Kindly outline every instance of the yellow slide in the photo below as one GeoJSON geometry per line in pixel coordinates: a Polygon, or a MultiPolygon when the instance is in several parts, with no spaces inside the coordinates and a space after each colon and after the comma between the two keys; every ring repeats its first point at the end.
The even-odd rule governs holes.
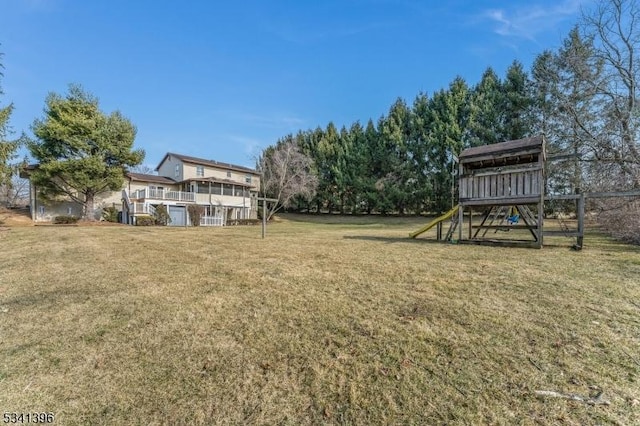
{"type": "Polygon", "coordinates": [[[449,211],[442,215],[436,218],[423,227],[416,231],[410,234],[410,238],[415,238],[419,235],[427,231],[439,223],[451,218],[454,214],[458,213],[459,205],[457,205],[449,211]]]}

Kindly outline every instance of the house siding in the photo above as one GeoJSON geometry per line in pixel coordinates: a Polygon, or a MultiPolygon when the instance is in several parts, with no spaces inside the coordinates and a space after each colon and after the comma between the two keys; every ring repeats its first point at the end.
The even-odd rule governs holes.
{"type": "Polygon", "coordinates": [[[181,189],[179,184],[175,184],[151,182],[132,181],[127,184],[126,188],[130,195],[134,192],[140,190],[146,190],[151,186],[158,187],[162,187],[166,190],[176,191],[181,189]]]}
{"type": "MultiPolygon", "coordinates": [[[[167,157],[158,168],[158,175],[168,177],[177,181],[185,180],[185,174],[184,165],[182,161],[171,155],[168,155],[167,157]],[[176,166],[178,166],[179,172],[176,176],[175,172],[176,166]]],[[[195,169],[193,173],[195,174],[195,169]]]]}
{"type": "MultiPolygon", "coordinates": [[[[31,211],[32,219],[37,222],[43,222],[52,221],[56,216],[69,215],[79,217],[83,216],[83,207],[81,203],[69,200],[45,200],[39,195],[35,186],[31,184],[30,189],[31,206],[33,206],[31,211]]],[[[108,191],[95,196],[94,201],[94,209],[93,216],[97,219],[101,219],[103,208],[112,206],[115,207],[120,211],[122,210],[122,190],[117,191],[108,191]]],[[[127,188],[125,183],[123,189],[127,188]]]]}
{"type": "Polygon", "coordinates": [[[243,184],[246,184],[246,178],[249,174],[251,177],[251,181],[250,185],[253,190],[257,190],[259,187],[259,175],[246,172],[242,172],[209,166],[200,166],[204,168],[204,176],[197,176],[197,169],[198,165],[183,163],[184,175],[184,180],[188,179],[207,178],[213,178],[221,180],[229,180],[243,184]]]}
{"type": "MultiPolygon", "coordinates": [[[[100,218],[103,208],[113,206],[120,211],[127,210],[123,205],[122,190],[126,191],[133,202],[152,205],[156,205],[161,202],[166,205],[187,205],[190,201],[160,200],[155,200],[149,197],[149,191],[145,191],[145,199],[137,198],[136,191],[148,190],[150,186],[163,187],[165,191],[195,191],[197,187],[197,182],[183,182],[188,179],[209,178],[224,181],[226,185],[235,183],[246,188],[246,177],[251,175],[250,192],[246,197],[220,194],[205,194],[195,193],[195,201],[197,205],[220,207],[230,216],[237,214],[241,216],[249,208],[249,218],[257,219],[257,207],[256,198],[260,183],[260,179],[257,173],[207,165],[199,165],[181,160],[176,155],[168,154],[158,168],[158,176],[150,177],[150,181],[141,180],[146,175],[140,174],[125,179],[121,190],[108,192],[96,197],[94,204],[95,208],[94,215],[96,219],[100,218]],[[169,182],[155,182],[160,175],[176,181],[175,183],[169,182]],[[196,176],[198,167],[204,167],[204,176],[196,176]],[[175,174],[177,166],[179,173],[175,174]]],[[[48,201],[40,199],[35,187],[31,184],[31,194],[32,218],[36,221],[51,221],[55,216],[71,214],[75,216],[82,216],[82,204],[69,201],[48,201]]]]}
{"type": "Polygon", "coordinates": [[[48,201],[37,198],[33,212],[33,220],[37,222],[47,222],[52,221],[57,216],[64,216],[69,215],[78,217],[82,216],[82,205],[72,201],[48,201]],[[68,213],[70,209],[72,213],[68,213]]]}

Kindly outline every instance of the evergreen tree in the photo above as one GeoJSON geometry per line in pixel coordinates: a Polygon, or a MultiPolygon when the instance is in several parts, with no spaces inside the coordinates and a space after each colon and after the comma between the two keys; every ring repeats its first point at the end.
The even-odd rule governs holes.
{"type": "Polygon", "coordinates": [[[380,148],[380,142],[379,133],[373,120],[369,119],[366,127],[364,131],[363,168],[364,177],[361,181],[362,186],[361,190],[366,212],[369,214],[376,210],[381,203],[380,192],[376,184],[384,174],[384,165],[385,165],[383,152],[380,148]]]}
{"type": "Polygon", "coordinates": [[[503,135],[501,117],[501,108],[504,103],[502,92],[502,84],[499,78],[492,68],[488,67],[484,72],[479,83],[473,89],[469,101],[469,109],[468,122],[464,146],[471,147],[496,143],[501,141],[503,135]]]}
{"type": "Polygon", "coordinates": [[[532,78],[530,89],[530,94],[532,101],[531,119],[533,128],[536,129],[536,134],[544,134],[549,141],[551,133],[551,123],[553,119],[554,109],[554,91],[557,86],[558,72],[556,65],[555,56],[551,51],[547,50],[536,57],[533,63],[531,72],[532,78]]]}
{"type": "Polygon", "coordinates": [[[454,202],[456,187],[455,183],[456,169],[456,159],[462,149],[464,128],[467,119],[465,106],[468,98],[468,87],[463,79],[458,77],[451,84],[448,90],[442,90],[432,95],[430,111],[431,115],[430,124],[431,128],[429,145],[430,149],[429,155],[432,160],[431,176],[434,190],[433,209],[440,212],[451,208],[454,202]]]}
{"type": "Polygon", "coordinates": [[[342,179],[341,172],[338,163],[341,155],[340,136],[338,131],[334,123],[330,121],[317,143],[316,158],[319,175],[318,197],[319,197],[323,206],[331,213],[340,204],[339,185],[342,179]]]}
{"type": "Polygon", "coordinates": [[[416,214],[429,209],[429,201],[433,194],[433,180],[431,179],[430,172],[434,166],[432,163],[430,144],[433,140],[430,136],[431,126],[431,106],[428,96],[421,92],[414,101],[412,111],[410,146],[412,166],[415,175],[416,183],[412,200],[416,214]]]}
{"type": "Polygon", "coordinates": [[[363,207],[367,202],[366,193],[371,184],[370,169],[370,155],[364,130],[359,122],[355,122],[349,129],[345,138],[349,139],[349,155],[346,159],[346,164],[348,179],[347,192],[346,196],[347,203],[346,207],[354,214],[362,211],[363,207]]]}
{"type": "Polygon", "coordinates": [[[552,98],[554,105],[554,111],[550,125],[550,152],[574,155],[567,161],[550,164],[550,189],[560,192],[575,192],[582,187],[583,173],[580,158],[587,159],[590,155],[589,146],[593,146],[592,141],[597,140],[601,121],[600,114],[604,105],[599,93],[602,77],[602,62],[596,57],[592,39],[583,37],[576,26],[564,41],[555,58],[555,75],[551,75],[552,98]]]}
{"type": "Polygon", "coordinates": [[[500,139],[504,141],[511,140],[520,139],[531,135],[533,130],[532,121],[532,114],[533,101],[530,90],[530,81],[520,62],[514,61],[507,71],[506,76],[502,84],[502,105],[500,109],[502,118],[500,125],[500,139]]]}
{"type": "Polygon", "coordinates": [[[300,142],[299,146],[302,153],[311,159],[312,173],[318,178],[318,185],[313,199],[306,199],[302,202],[307,205],[307,208],[310,212],[313,205],[317,214],[321,213],[325,200],[323,188],[324,188],[324,177],[327,172],[325,171],[326,163],[319,150],[319,145],[324,136],[324,130],[318,126],[315,130],[311,130],[301,133],[300,142]]]}
{"type": "Polygon", "coordinates": [[[390,109],[388,116],[382,119],[379,127],[381,148],[386,156],[385,173],[377,183],[382,192],[386,205],[403,215],[408,204],[410,191],[414,184],[408,163],[409,158],[408,141],[410,137],[410,111],[403,99],[398,98],[390,109]]]}
{"type": "MultiPolygon", "coordinates": [[[[17,140],[11,141],[7,139],[11,133],[9,125],[9,120],[14,108],[12,103],[4,107],[0,107],[0,187],[3,193],[10,193],[13,183],[12,179],[15,171],[15,165],[11,163],[16,157],[16,153],[21,143],[17,140]]],[[[0,95],[3,95],[2,87],[0,85],[0,95]]],[[[9,196],[5,202],[9,203],[9,196]]],[[[0,63],[0,69],[2,69],[2,63],[0,63]]],[[[0,77],[4,76],[0,71],[0,77]]],[[[0,59],[2,55],[0,52],[0,59]]]]}
{"type": "Polygon", "coordinates": [[[134,125],[117,111],[108,115],[100,111],[97,99],[73,84],[65,98],[52,92],[46,99],[45,118],[35,120],[32,128],[37,140],[27,143],[31,154],[39,163],[38,168],[32,172],[31,180],[40,190],[41,197],[52,198],[63,195],[83,205],[83,218],[87,220],[95,220],[94,202],[96,196],[102,193],[121,189],[124,182],[125,169],[141,163],[144,157],[144,150],[132,150],[136,131],[134,125]]]}

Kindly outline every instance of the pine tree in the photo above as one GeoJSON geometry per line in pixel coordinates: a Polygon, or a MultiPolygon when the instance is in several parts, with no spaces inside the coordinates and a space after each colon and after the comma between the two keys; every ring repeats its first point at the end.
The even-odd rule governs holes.
{"type": "Polygon", "coordinates": [[[410,191],[414,184],[408,163],[409,156],[408,143],[410,136],[410,111],[403,99],[399,98],[390,108],[388,116],[381,120],[379,128],[381,145],[386,156],[385,173],[378,182],[383,194],[383,198],[390,207],[400,214],[404,214],[410,197],[410,191]]]}
{"type": "Polygon", "coordinates": [[[599,95],[602,77],[602,62],[596,58],[592,39],[583,37],[577,27],[570,32],[555,57],[555,72],[553,90],[553,98],[555,105],[554,118],[552,122],[553,133],[550,142],[550,148],[553,152],[573,155],[572,160],[552,165],[558,174],[555,180],[556,190],[564,192],[575,192],[582,187],[583,173],[580,158],[586,159],[590,154],[589,146],[593,146],[593,141],[599,139],[601,117],[601,110],[604,106],[603,100],[599,95]],[[568,188],[558,187],[559,182],[570,183],[568,188]]]}
{"type": "Polygon", "coordinates": [[[429,209],[429,201],[433,194],[433,182],[429,173],[433,167],[433,160],[430,156],[431,150],[429,145],[432,140],[430,136],[432,118],[430,109],[431,105],[428,96],[424,93],[420,93],[413,102],[412,112],[410,145],[412,168],[416,179],[416,183],[412,200],[416,214],[420,214],[423,211],[429,209]]]}
{"type": "Polygon", "coordinates": [[[503,133],[502,129],[501,108],[504,103],[501,88],[502,84],[499,78],[492,68],[488,67],[484,72],[479,83],[474,87],[470,96],[467,129],[464,143],[465,147],[471,147],[496,143],[501,141],[503,133]]]}
{"type": "Polygon", "coordinates": [[[45,118],[35,120],[32,130],[37,139],[28,143],[28,147],[34,159],[39,160],[39,166],[31,173],[31,180],[40,189],[40,195],[46,198],[65,196],[83,205],[83,219],[95,221],[94,203],[96,196],[102,193],[121,189],[124,182],[125,168],[142,163],[144,156],[144,150],[132,150],[136,131],[134,125],[117,111],[108,115],[100,111],[97,99],[84,91],[81,87],[72,85],[65,97],[52,93],[46,99],[45,118]]]}
{"type": "MultiPolygon", "coordinates": [[[[14,108],[12,103],[4,107],[0,107],[0,187],[3,188],[3,193],[11,193],[12,181],[16,166],[11,162],[16,158],[16,153],[20,145],[18,140],[11,141],[7,139],[11,133],[9,125],[9,120],[14,108]]],[[[0,95],[3,95],[2,87],[0,85],[0,95]]],[[[0,69],[3,69],[2,65],[0,62],[0,69]]],[[[0,77],[4,76],[0,71],[0,77]]],[[[9,198],[5,201],[9,204],[9,198]]],[[[0,59],[2,55],[0,52],[0,59]]]]}
{"type": "Polygon", "coordinates": [[[384,174],[384,158],[381,147],[378,129],[370,118],[364,131],[364,135],[363,166],[365,178],[361,180],[362,184],[362,194],[366,212],[370,215],[381,203],[380,192],[377,187],[376,183],[381,179],[384,174]]]}
{"type": "Polygon", "coordinates": [[[502,105],[500,109],[502,117],[500,129],[500,139],[505,140],[511,140],[520,139],[531,135],[533,130],[532,121],[532,109],[534,101],[531,95],[530,86],[530,81],[520,62],[514,61],[507,71],[506,76],[502,84],[502,105]]]}
{"type": "Polygon", "coordinates": [[[465,107],[469,94],[468,87],[463,79],[458,77],[450,85],[449,89],[437,92],[432,96],[430,109],[431,115],[430,123],[431,127],[429,147],[430,151],[429,155],[432,160],[432,168],[430,172],[433,180],[434,193],[433,208],[440,212],[451,208],[455,197],[455,165],[456,159],[462,149],[464,128],[467,121],[467,111],[465,107]]]}

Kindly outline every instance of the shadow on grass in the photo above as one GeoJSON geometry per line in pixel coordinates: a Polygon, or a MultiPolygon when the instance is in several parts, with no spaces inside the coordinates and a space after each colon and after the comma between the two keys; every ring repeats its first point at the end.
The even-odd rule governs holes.
{"type": "Polygon", "coordinates": [[[343,236],[344,239],[349,239],[367,241],[376,241],[388,243],[400,243],[423,244],[430,244],[449,245],[453,245],[453,244],[435,240],[429,239],[414,239],[407,237],[398,237],[376,236],[365,236],[360,235],[356,236],[343,236]]]}
{"type": "Polygon", "coordinates": [[[363,215],[353,215],[323,214],[319,215],[315,214],[283,213],[277,216],[286,221],[304,223],[328,225],[368,226],[377,225],[383,226],[402,225],[408,225],[413,226],[428,223],[433,217],[421,216],[401,216],[363,215]]]}
{"type": "Polygon", "coordinates": [[[64,305],[78,304],[110,294],[111,291],[93,288],[76,288],[62,287],[56,289],[25,293],[2,301],[2,306],[12,309],[60,309],[64,305]]]}
{"type": "MultiPolygon", "coordinates": [[[[428,239],[420,238],[414,239],[407,237],[368,236],[357,235],[359,236],[343,236],[343,239],[348,239],[366,241],[376,241],[389,244],[396,243],[425,244],[431,244],[456,247],[460,247],[462,244],[440,241],[433,239],[428,239]]],[[[545,243],[544,246],[549,249],[558,249],[575,250],[571,243],[562,244],[562,243],[555,242],[553,243],[545,243]]],[[[514,245],[511,249],[533,250],[531,247],[521,246],[514,245]]],[[[480,246],[491,248],[492,247],[498,247],[498,245],[493,246],[488,242],[485,244],[476,244],[475,246],[481,247],[480,246]]],[[[464,244],[464,245],[473,246],[473,245],[464,244]]]]}

